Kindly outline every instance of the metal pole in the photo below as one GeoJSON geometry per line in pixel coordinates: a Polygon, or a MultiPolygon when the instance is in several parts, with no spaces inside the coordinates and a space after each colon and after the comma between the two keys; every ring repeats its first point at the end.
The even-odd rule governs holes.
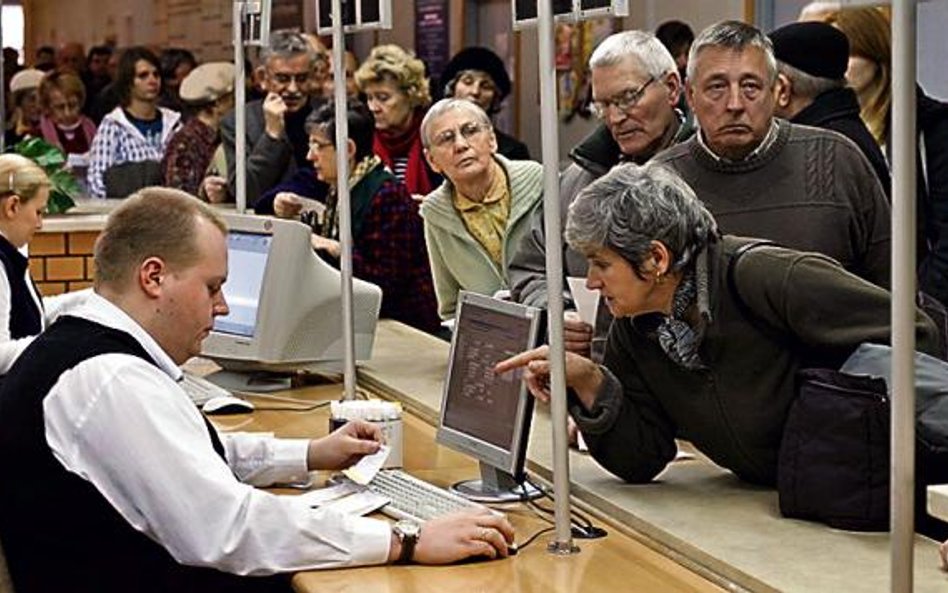
{"type": "Polygon", "coordinates": [[[6,148],[5,143],[5,134],[7,123],[6,94],[5,75],[6,67],[3,54],[2,16],[4,4],[3,0],[0,0],[0,82],[0,99],[0,120],[3,124],[3,130],[0,130],[0,153],[5,152],[6,148]]]}
{"type": "Polygon", "coordinates": [[[914,383],[916,260],[916,118],[915,109],[916,77],[916,25],[917,9],[915,0],[892,1],[893,72],[892,91],[893,198],[892,285],[892,357],[891,506],[891,592],[905,593],[913,590],[915,394],[914,383]]]}
{"type": "Polygon", "coordinates": [[[242,0],[235,0],[233,7],[233,36],[235,68],[235,185],[236,212],[244,213],[246,209],[246,78],[244,56],[243,28],[246,3],[242,0]]]}
{"type": "Polygon", "coordinates": [[[551,368],[551,416],[553,433],[555,536],[548,546],[550,553],[564,555],[580,551],[572,542],[569,511],[569,470],[563,328],[564,306],[563,302],[562,229],[560,211],[558,166],[559,154],[556,79],[553,57],[553,13],[551,0],[537,0],[539,72],[540,78],[542,161],[544,165],[544,218],[546,241],[546,260],[548,293],[549,357],[551,368]]]}
{"type": "Polygon", "coordinates": [[[337,196],[338,204],[342,303],[342,316],[344,343],[344,388],[343,399],[349,400],[355,399],[355,384],[356,380],[352,280],[353,276],[350,195],[349,181],[347,101],[344,52],[345,46],[341,0],[332,0],[333,63],[335,122],[335,137],[337,176],[337,196]]]}

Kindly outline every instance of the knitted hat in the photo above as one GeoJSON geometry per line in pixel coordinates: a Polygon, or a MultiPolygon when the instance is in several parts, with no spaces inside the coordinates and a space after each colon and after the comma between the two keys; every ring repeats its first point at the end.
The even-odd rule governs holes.
{"type": "Polygon", "coordinates": [[[226,62],[209,62],[198,66],[191,71],[181,83],[179,91],[180,98],[185,102],[199,104],[210,103],[225,95],[234,92],[235,76],[235,69],[233,64],[226,62]]]}
{"type": "Polygon", "coordinates": [[[45,74],[42,70],[29,68],[31,69],[25,69],[15,74],[10,81],[10,90],[13,94],[18,91],[38,88],[45,74]]]}
{"type": "Polygon", "coordinates": [[[843,78],[847,69],[849,54],[849,43],[846,35],[834,26],[821,22],[796,22],[777,29],[770,33],[776,59],[805,73],[815,77],[837,80],[843,78]]]}
{"type": "Polygon", "coordinates": [[[481,47],[468,47],[455,54],[445,67],[441,74],[439,91],[445,91],[444,87],[462,72],[466,70],[475,70],[484,72],[492,79],[500,94],[499,99],[503,100],[511,91],[511,81],[506,71],[503,61],[491,50],[481,47]]]}

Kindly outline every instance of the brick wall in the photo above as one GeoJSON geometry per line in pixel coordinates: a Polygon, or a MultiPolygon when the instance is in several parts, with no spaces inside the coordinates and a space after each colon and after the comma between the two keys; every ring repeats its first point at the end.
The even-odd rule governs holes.
{"type": "Polygon", "coordinates": [[[73,232],[41,232],[36,234],[29,245],[29,263],[31,276],[42,294],[46,296],[91,287],[94,274],[92,252],[98,231],[75,231],[73,232]]]}

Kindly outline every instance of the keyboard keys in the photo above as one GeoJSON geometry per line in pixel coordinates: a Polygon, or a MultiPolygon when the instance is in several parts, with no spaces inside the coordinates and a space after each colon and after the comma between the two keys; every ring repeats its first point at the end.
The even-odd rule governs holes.
{"type": "Polygon", "coordinates": [[[464,509],[482,509],[487,507],[468,500],[458,495],[414,477],[400,470],[381,470],[367,487],[371,491],[384,496],[390,500],[389,504],[381,509],[383,513],[398,519],[406,518],[422,522],[440,516],[464,509]]]}

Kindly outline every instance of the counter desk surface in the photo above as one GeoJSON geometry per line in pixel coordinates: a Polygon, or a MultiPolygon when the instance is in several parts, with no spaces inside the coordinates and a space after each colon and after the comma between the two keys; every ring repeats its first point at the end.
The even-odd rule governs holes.
{"type": "MultiPolygon", "coordinates": [[[[816,523],[781,518],[775,491],[743,483],[730,473],[701,458],[674,462],[651,485],[628,485],[604,470],[587,454],[570,451],[571,493],[578,505],[613,521],[641,540],[700,573],[717,575],[724,582],[755,591],[878,593],[889,589],[889,536],[885,533],[862,533],[838,531],[816,523]]],[[[437,422],[449,344],[399,324],[382,321],[379,326],[372,360],[360,367],[360,383],[390,398],[401,400],[407,408],[432,423],[437,422]]],[[[936,542],[916,535],[914,580],[916,593],[948,591],[948,574],[940,569],[936,542]]],[[[547,409],[537,409],[531,434],[528,468],[543,479],[551,479],[552,455],[551,431],[547,409]]]]}

